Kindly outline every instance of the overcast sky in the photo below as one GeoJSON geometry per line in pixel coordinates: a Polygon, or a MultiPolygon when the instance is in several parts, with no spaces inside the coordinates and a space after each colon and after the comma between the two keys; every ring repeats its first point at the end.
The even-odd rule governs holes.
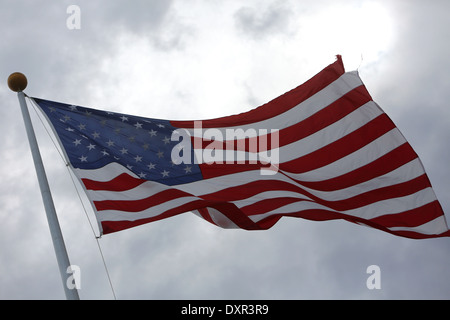
{"type": "MultiPolygon", "coordinates": [[[[49,1],[0,0],[0,78],[4,81],[0,88],[1,105],[0,112],[1,155],[0,164],[0,299],[65,299],[34,168],[16,95],[5,86],[8,75],[19,70],[28,76],[27,95],[68,103],[148,117],[167,119],[203,119],[240,113],[258,106],[301,84],[335,60],[335,54],[342,54],[347,71],[359,68],[360,75],[374,99],[393,120],[419,155],[448,219],[450,212],[450,154],[448,146],[450,139],[450,59],[450,2],[446,0],[362,1],[277,0],[221,1],[217,0],[49,1]],[[81,10],[80,29],[69,29],[67,8],[75,3],[81,10]]],[[[269,231],[222,230],[189,213],[106,236],[99,240],[118,299],[450,299],[450,239],[412,240],[341,221],[317,222],[285,217],[269,231]],[[369,265],[379,265],[381,273],[381,290],[369,290],[366,285],[369,265]]],[[[68,171],[35,113],[30,110],[71,262],[81,268],[81,299],[113,299],[96,241],[68,171]]],[[[83,195],[89,218],[98,232],[92,213],[83,195]]]]}

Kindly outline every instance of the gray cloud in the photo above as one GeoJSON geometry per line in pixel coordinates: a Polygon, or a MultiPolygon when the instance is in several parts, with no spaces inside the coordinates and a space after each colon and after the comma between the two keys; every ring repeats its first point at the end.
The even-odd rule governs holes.
{"type": "MultiPolygon", "coordinates": [[[[332,41],[324,31],[314,43],[297,23],[317,18],[330,5],[360,8],[362,1],[296,2],[266,1],[261,5],[238,2],[166,1],[114,1],[76,1],[81,9],[81,30],[66,29],[67,7],[72,1],[5,1],[0,2],[1,51],[0,77],[4,82],[12,71],[23,71],[29,78],[28,94],[45,98],[103,108],[110,106],[132,113],[145,111],[147,117],[162,111],[170,118],[178,118],[180,114],[202,118],[214,112],[233,113],[244,105],[251,108],[290,89],[333,61],[336,47],[321,47],[321,52],[305,49],[332,41]],[[267,39],[272,40],[280,46],[267,46],[267,39]]],[[[118,298],[129,299],[448,299],[450,295],[447,267],[450,263],[448,239],[417,241],[397,237],[343,221],[315,222],[285,218],[270,230],[262,232],[219,229],[188,213],[173,218],[103,237],[100,241],[118,298]],[[380,265],[382,289],[370,291],[366,286],[366,268],[373,264],[380,265]]],[[[450,136],[448,56],[449,5],[445,0],[426,4],[419,1],[381,1],[392,17],[396,35],[392,44],[379,60],[361,63],[360,73],[373,97],[396,123],[421,157],[445,212],[450,210],[448,160],[450,156],[447,146],[450,136]]],[[[63,292],[16,96],[3,83],[0,89],[0,126],[2,141],[0,164],[0,219],[0,299],[64,299],[63,292]]],[[[35,113],[31,111],[71,262],[82,267],[82,287],[80,294],[83,299],[112,299],[111,293],[96,243],[69,175],[35,113]]],[[[83,197],[89,217],[95,223],[87,201],[83,197]]],[[[323,21],[328,29],[334,28],[323,21]]]]}
{"type": "Polygon", "coordinates": [[[290,21],[292,17],[292,13],[289,9],[289,3],[285,1],[277,1],[266,7],[260,5],[260,3],[254,7],[244,6],[236,11],[234,17],[236,25],[243,33],[251,37],[262,38],[272,35],[279,35],[285,32],[289,31],[290,21]]]}

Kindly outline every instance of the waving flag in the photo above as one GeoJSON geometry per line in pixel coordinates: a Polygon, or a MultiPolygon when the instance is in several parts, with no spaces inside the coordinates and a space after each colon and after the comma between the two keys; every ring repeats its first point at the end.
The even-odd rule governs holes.
{"type": "Polygon", "coordinates": [[[397,235],[412,238],[425,238],[450,236],[444,214],[418,156],[390,119],[373,100],[356,72],[345,72],[341,58],[338,59],[307,82],[262,106],[238,115],[203,121],[172,121],[139,117],[125,114],[98,110],[34,98],[50,123],[75,174],[81,181],[93,206],[102,233],[107,234],[190,211],[219,227],[258,230],[271,228],[281,217],[296,217],[319,221],[341,219],[376,228],[397,235]]]}

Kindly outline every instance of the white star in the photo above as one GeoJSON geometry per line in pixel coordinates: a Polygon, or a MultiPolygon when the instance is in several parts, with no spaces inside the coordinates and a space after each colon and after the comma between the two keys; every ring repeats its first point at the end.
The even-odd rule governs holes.
{"type": "Polygon", "coordinates": [[[144,124],[138,122],[135,124],[133,125],[137,128],[135,129],[142,129],[142,125],[144,124]]]}
{"type": "Polygon", "coordinates": [[[150,137],[156,136],[157,132],[158,131],[156,131],[152,129],[152,130],[149,131],[149,134],[152,136],[150,137]]]}
{"type": "Polygon", "coordinates": [[[148,165],[146,166],[150,169],[148,170],[155,169],[155,164],[151,163],[148,165]]]}
{"type": "Polygon", "coordinates": [[[141,178],[146,178],[146,174],[142,172],[139,174],[140,179],[141,178]]]}
{"type": "Polygon", "coordinates": [[[70,111],[76,111],[77,110],[77,106],[73,105],[72,105],[68,107],[72,110],[70,111]]]}
{"type": "Polygon", "coordinates": [[[66,130],[70,132],[74,132],[74,129],[70,127],[67,127],[66,130]]]}
{"type": "Polygon", "coordinates": [[[162,141],[165,143],[163,144],[170,144],[170,138],[166,136],[162,141]]]}
{"type": "Polygon", "coordinates": [[[166,127],[162,124],[161,124],[156,125],[160,128],[164,128],[166,127]]]}
{"type": "Polygon", "coordinates": [[[97,132],[94,132],[92,135],[94,139],[98,139],[100,136],[101,135],[97,132]]]}
{"type": "Polygon", "coordinates": [[[85,124],[82,124],[78,125],[78,128],[81,130],[79,131],[84,130],[86,129],[86,125],[85,124]]]}
{"type": "Polygon", "coordinates": [[[76,145],[74,146],[77,146],[81,144],[81,139],[77,139],[74,141],[72,142],[76,145]]]}
{"type": "Polygon", "coordinates": [[[123,154],[127,154],[128,152],[128,150],[124,148],[123,148],[119,151],[123,154]]]}
{"type": "Polygon", "coordinates": [[[79,158],[81,162],[87,162],[87,157],[86,156],[82,156],[79,158]]]}
{"type": "Polygon", "coordinates": [[[141,162],[142,161],[142,157],[138,155],[135,157],[134,156],[134,160],[137,162],[141,162]]]}
{"type": "Polygon", "coordinates": [[[163,176],[164,177],[168,177],[169,176],[169,172],[165,170],[162,172],[161,172],[163,176]]]}
{"type": "Polygon", "coordinates": [[[90,150],[92,150],[96,148],[96,146],[91,143],[92,144],[88,144],[90,145],[86,147],[90,150]]]}
{"type": "Polygon", "coordinates": [[[133,166],[129,165],[127,165],[127,168],[130,170],[134,169],[133,168],[133,166]]]}
{"type": "Polygon", "coordinates": [[[115,143],[113,141],[109,140],[107,143],[108,147],[110,147],[114,146],[115,143]]]}
{"type": "Polygon", "coordinates": [[[128,121],[128,117],[124,116],[123,116],[119,118],[123,121],[122,122],[128,121]]]}
{"type": "Polygon", "coordinates": [[[186,166],[184,170],[185,170],[185,174],[190,173],[192,173],[192,167],[188,166],[186,166]]]}
{"type": "Polygon", "coordinates": [[[105,150],[104,150],[100,152],[104,155],[102,156],[109,156],[109,153],[105,150]]]}
{"type": "Polygon", "coordinates": [[[158,158],[163,158],[164,156],[164,152],[160,151],[157,153],[158,158]]]}

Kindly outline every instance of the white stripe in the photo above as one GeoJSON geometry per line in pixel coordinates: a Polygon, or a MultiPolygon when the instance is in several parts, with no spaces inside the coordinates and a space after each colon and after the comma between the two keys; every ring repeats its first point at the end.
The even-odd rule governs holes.
{"type": "MultiPolygon", "coordinates": [[[[382,157],[407,142],[406,141],[400,131],[396,127],[361,148],[327,165],[310,171],[298,174],[290,173],[288,175],[294,179],[306,182],[314,182],[326,180],[340,176],[364,166],[382,157]]],[[[289,161],[307,154],[308,145],[302,145],[302,139],[301,141],[290,144],[278,149],[274,150],[279,156],[283,158],[283,162],[289,161]]],[[[248,160],[248,153],[238,151],[230,158],[234,159],[238,156],[248,160]]],[[[263,153],[258,153],[257,159],[264,159],[263,153]]]]}
{"type": "Polygon", "coordinates": [[[182,198],[177,198],[152,207],[148,209],[138,212],[129,212],[114,210],[106,210],[97,212],[97,219],[100,221],[134,221],[142,219],[156,217],[161,214],[167,211],[200,199],[196,197],[180,197],[182,198]]]}
{"type": "Polygon", "coordinates": [[[93,190],[88,190],[86,191],[89,197],[92,201],[115,200],[122,201],[139,200],[147,198],[160,192],[172,189],[172,187],[152,181],[147,181],[134,188],[128,190],[122,191],[115,191],[93,190]]]}
{"type": "MultiPolygon", "coordinates": [[[[391,172],[360,184],[343,189],[334,191],[319,191],[304,187],[302,189],[325,201],[338,201],[345,200],[370,191],[409,181],[424,174],[420,167],[420,161],[417,159],[391,172]]],[[[297,192],[285,191],[266,191],[245,199],[232,202],[240,208],[247,205],[266,199],[271,199],[275,200],[279,197],[288,197],[309,200],[311,199],[297,192]]]]}
{"type": "Polygon", "coordinates": [[[306,200],[313,201],[313,200],[299,193],[294,192],[290,191],[266,191],[253,196],[242,200],[234,201],[232,202],[239,208],[241,208],[258,202],[259,201],[270,199],[274,201],[278,198],[292,198],[302,200],[306,200]]]}
{"type": "Polygon", "coordinates": [[[361,148],[352,153],[324,166],[310,171],[298,174],[288,173],[294,179],[306,182],[317,182],[334,178],[343,175],[366,165],[380,158],[405,143],[403,136],[397,128],[395,128],[361,148]]]}
{"type": "Polygon", "coordinates": [[[239,228],[236,224],[223,214],[219,211],[214,208],[209,208],[208,206],[207,210],[211,218],[216,225],[222,227],[222,228],[233,229],[239,229],[239,228]]]}
{"type": "MultiPolygon", "coordinates": [[[[296,174],[288,173],[290,177],[300,180],[307,181],[320,181],[339,176],[354,170],[371,162],[398,146],[394,137],[401,134],[398,130],[394,129],[364,148],[362,153],[358,151],[346,157],[347,159],[344,161],[339,160],[330,165],[301,174],[296,174]],[[325,172],[321,173],[323,168],[325,172]]],[[[283,176],[279,173],[273,176],[268,176],[260,175],[260,170],[256,170],[226,175],[205,180],[194,182],[188,184],[176,186],[179,189],[188,192],[194,190],[196,195],[206,194],[218,191],[224,188],[242,185],[257,180],[271,180],[276,179],[293,183],[293,181],[283,176]]]]}
{"type": "Polygon", "coordinates": [[[296,159],[318,150],[334,142],[359,129],[383,113],[372,101],[367,103],[338,121],[321,130],[314,133],[307,137],[284,146],[280,147],[279,154],[281,163],[296,159]]]}
{"type": "Polygon", "coordinates": [[[269,216],[276,214],[292,214],[311,209],[321,209],[329,211],[333,211],[365,219],[370,219],[389,214],[395,214],[414,209],[432,202],[436,200],[436,196],[431,188],[427,188],[416,193],[408,196],[390,199],[381,201],[359,208],[342,212],[330,209],[326,206],[317,203],[299,200],[299,202],[289,204],[262,214],[250,216],[253,221],[257,222],[269,216]]]}
{"type": "MultiPolygon", "coordinates": [[[[280,155],[278,162],[281,163],[296,159],[318,150],[334,142],[359,129],[374,119],[383,114],[382,110],[378,108],[374,102],[370,101],[344,117],[330,125],[306,137],[271,151],[276,152],[280,155]]],[[[224,155],[211,160],[226,162],[230,159],[250,159],[251,152],[230,150],[215,149],[215,153],[223,154],[224,155]]],[[[251,154],[257,154],[252,158],[259,160],[264,158],[266,151],[261,152],[255,152],[251,154]]],[[[265,150],[267,145],[260,146],[256,145],[257,150],[265,150]]],[[[200,150],[203,154],[203,162],[206,163],[209,161],[205,157],[205,152],[200,150]]],[[[234,142],[229,149],[233,149],[234,142]]],[[[277,128],[274,124],[273,128],[277,128]]],[[[197,158],[201,159],[198,155],[197,158]]]]}
{"type": "Polygon", "coordinates": [[[120,164],[115,162],[112,162],[101,168],[97,169],[85,169],[73,168],[75,175],[80,179],[88,179],[100,182],[106,182],[111,180],[124,173],[126,173],[135,178],[138,178],[138,176],[128,169],[120,164]]]}
{"type": "Polygon", "coordinates": [[[411,231],[423,234],[430,235],[438,235],[448,231],[447,224],[444,216],[441,216],[437,218],[419,226],[415,227],[394,227],[388,228],[389,230],[394,231],[411,231]]]}
{"type": "MultiPolygon", "coordinates": [[[[140,200],[172,188],[184,191],[195,196],[203,196],[237,186],[241,186],[247,183],[260,180],[262,184],[264,180],[275,180],[287,182],[300,188],[312,194],[317,197],[327,201],[336,201],[348,199],[362,193],[380,188],[405,182],[416,178],[424,173],[420,161],[416,159],[388,173],[365,182],[342,189],[334,191],[320,191],[305,187],[298,183],[279,173],[272,176],[268,176],[260,175],[258,170],[232,174],[225,176],[218,177],[175,186],[168,186],[152,181],[148,181],[132,189],[120,192],[99,190],[101,191],[88,190],[87,194],[92,201],[113,200],[140,200]]],[[[280,191],[275,190],[262,192],[267,195],[267,199],[273,198],[278,196],[278,191],[281,196],[285,196],[288,191],[280,191]],[[270,196],[268,192],[274,192],[270,196]]],[[[257,195],[253,195],[257,199],[263,196],[257,195]]],[[[300,197],[307,198],[306,196],[300,195],[300,197]]]]}
{"type": "MultiPolygon", "coordinates": [[[[343,213],[368,219],[377,217],[382,215],[398,213],[416,208],[436,200],[435,194],[430,187],[414,194],[399,198],[389,199],[385,200],[352,210],[343,213]]],[[[164,203],[138,213],[130,213],[113,210],[102,211],[97,214],[100,221],[105,221],[136,220],[150,217],[154,217],[182,204],[197,200],[199,198],[193,197],[182,197],[164,203]]],[[[310,201],[302,202],[287,205],[261,215],[252,216],[252,220],[257,221],[273,214],[288,213],[293,213],[309,209],[318,209],[331,210],[327,207],[310,201]]],[[[129,200],[131,195],[135,195],[137,189],[147,197],[149,190],[157,191],[166,190],[170,188],[156,183],[147,182],[145,188],[138,187],[128,192],[108,192],[112,197],[105,197],[108,198],[129,200]]],[[[289,192],[267,191],[241,201],[236,201],[238,207],[251,204],[264,199],[272,199],[276,196],[288,196],[303,199],[308,199],[300,194],[289,192]]],[[[413,174],[421,173],[414,169],[417,160],[415,160],[399,169],[399,180],[409,171],[413,174]]],[[[226,226],[226,223],[216,215],[215,218],[217,223],[226,226]]],[[[95,191],[90,193],[93,199],[98,195],[106,192],[95,191]]],[[[205,189],[211,191],[211,187],[215,184],[204,184],[205,189]]],[[[190,184],[197,185],[193,189],[198,191],[199,182],[190,184]]],[[[373,183],[374,188],[380,187],[377,183],[373,183]]],[[[229,183],[224,185],[229,188],[229,183]]],[[[232,177],[230,181],[236,181],[232,177]]],[[[104,193],[101,198],[104,199],[104,193]]],[[[242,173],[237,175],[242,176],[242,173]]]]}
{"type": "MultiPolygon", "coordinates": [[[[206,207],[208,208],[204,208],[208,213],[209,217],[213,220],[213,223],[222,228],[229,229],[239,229],[241,228],[223,214],[219,211],[213,208],[206,207]]],[[[206,220],[199,212],[198,210],[192,210],[193,213],[204,221],[206,220]]]]}
{"type": "Polygon", "coordinates": [[[273,215],[286,214],[290,214],[299,213],[306,210],[316,209],[320,209],[330,211],[334,211],[336,210],[331,210],[327,207],[318,203],[301,200],[298,202],[289,204],[270,211],[263,214],[254,215],[250,215],[249,218],[256,223],[268,217],[273,215]]]}
{"type": "Polygon", "coordinates": [[[416,165],[421,163],[417,161],[413,161],[393,171],[384,175],[351,187],[334,191],[319,191],[305,187],[298,183],[279,173],[273,176],[264,176],[259,174],[259,171],[251,171],[240,173],[232,174],[225,176],[194,182],[189,184],[174,186],[174,188],[188,192],[193,193],[198,196],[206,195],[229,188],[242,185],[245,189],[245,184],[259,180],[263,183],[264,180],[275,180],[287,182],[300,188],[326,201],[336,201],[348,199],[356,195],[382,187],[393,185],[411,180],[419,176],[424,173],[421,168],[416,165]]]}
{"type": "MultiPolygon", "coordinates": [[[[320,181],[325,180],[339,176],[354,170],[371,162],[401,145],[404,140],[398,129],[394,129],[381,137],[355,152],[333,163],[317,169],[301,174],[285,173],[290,177],[297,180],[306,181],[320,181]]],[[[228,187],[238,186],[256,180],[276,179],[293,183],[288,179],[278,174],[274,176],[267,176],[261,175],[259,170],[254,171],[232,174],[173,187],[191,193],[194,191],[195,195],[202,195],[218,191],[228,187]]],[[[136,178],[136,175],[126,168],[117,163],[112,163],[102,168],[92,170],[74,169],[75,174],[80,178],[85,178],[100,181],[110,181],[124,172],[136,178]]],[[[117,199],[123,200],[144,198],[153,193],[168,189],[169,187],[155,182],[149,181],[139,186],[138,189],[143,191],[136,192],[135,188],[129,195],[126,192],[117,199]]],[[[91,191],[87,191],[93,200],[98,200],[115,199],[119,193],[109,195],[103,191],[91,191]]],[[[302,187],[306,190],[321,198],[324,196],[314,190],[302,187]]],[[[351,196],[342,195],[338,197],[334,196],[326,200],[344,199],[351,196]]],[[[421,165],[415,170],[423,170],[421,165]]],[[[386,177],[390,177],[387,173],[386,177]]]]}
{"type": "Polygon", "coordinates": [[[381,216],[389,214],[395,214],[414,209],[420,207],[437,200],[432,188],[428,187],[413,194],[402,197],[388,199],[384,200],[365,206],[355,209],[346,211],[345,213],[354,216],[360,217],[366,219],[372,219],[381,216]]]}
{"type": "MultiPolygon", "coordinates": [[[[408,196],[383,200],[357,209],[340,212],[345,214],[365,219],[372,219],[383,215],[399,213],[417,208],[432,202],[436,200],[436,196],[431,188],[427,188],[408,196]]],[[[162,203],[140,212],[126,212],[114,210],[107,210],[98,212],[98,219],[101,221],[119,221],[123,220],[132,221],[151,217],[155,217],[169,210],[199,199],[195,197],[182,197],[162,203]]],[[[249,216],[253,221],[257,222],[269,216],[276,214],[284,214],[297,213],[305,210],[316,209],[321,209],[331,211],[337,211],[331,209],[326,206],[310,201],[299,200],[299,202],[286,205],[263,214],[249,216]]]]}
{"type": "Polygon", "coordinates": [[[354,185],[347,188],[329,192],[323,191],[317,191],[307,188],[303,188],[318,197],[332,201],[344,200],[363,193],[381,188],[406,182],[416,178],[424,174],[424,169],[423,171],[419,158],[412,161],[390,172],[359,184],[354,185]]]}

